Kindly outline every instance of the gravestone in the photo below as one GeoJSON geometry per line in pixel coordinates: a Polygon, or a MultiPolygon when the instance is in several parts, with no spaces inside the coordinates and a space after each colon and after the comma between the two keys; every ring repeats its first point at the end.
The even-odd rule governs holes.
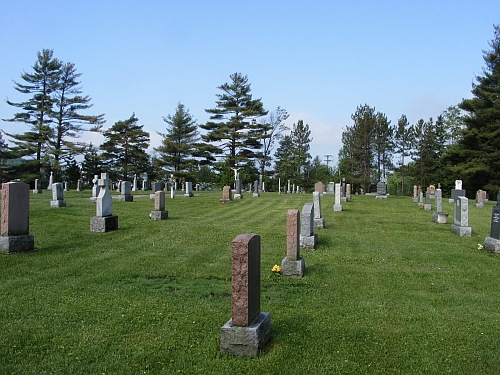
{"type": "Polygon", "coordinates": [[[440,212],[442,214],[443,214],[442,209],[442,190],[439,188],[435,190],[435,210],[432,216],[432,220],[433,222],[442,223],[444,223],[439,220],[438,220],[440,212]]]}
{"type": "Polygon", "coordinates": [[[334,212],[338,212],[342,211],[341,196],[341,192],[340,183],[336,183],[338,184],[335,184],[335,197],[334,212]]]}
{"type": "Polygon", "coordinates": [[[243,198],[242,191],[242,183],[240,179],[239,178],[235,180],[235,192],[234,199],[241,199],[243,198]]]}
{"type": "Polygon", "coordinates": [[[319,192],[321,195],[325,193],[325,187],[323,183],[321,182],[316,182],[314,186],[314,191],[319,192]]]}
{"type": "Polygon", "coordinates": [[[291,183],[289,179],[288,181],[287,190],[287,194],[290,194],[291,192],[291,183]]]}
{"type": "Polygon", "coordinates": [[[278,178],[278,194],[281,194],[281,178],[278,178]]]}
{"type": "Polygon", "coordinates": [[[119,202],[133,202],[133,196],[131,193],[131,182],[127,181],[121,181],[120,184],[120,194],[118,197],[119,202]]]}
{"type": "Polygon", "coordinates": [[[254,186],[253,197],[260,197],[259,191],[259,187],[258,182],[256,179],[254,182],[254,186]]]}
{"type": "Polygon", "coordinates": [[[413,190],[413,197],[412,201],[413,203],[417,203],[418,201],[418,189],[417,185],[414,185],[413,190]]]}
{"type": "Polygon", "coordinates": [[[335,183],[333,182],[329,182],[326,189],[326,193],[329,194],[335,194],[335,183]]]}
{"type": "Polygon", "coordinates": [[[297,277],[302,277],[305,269],[305,261],[300,255],[300,212],[297,210],[288,210],[287,217],[287,240],[286,255],[282,262],[282,272],[284,276],[297,277]]]}
{"type": "Polygon", "coordinates": [[[168,211],[165,210],[165,195],[164,191],[160,190],[159,190],[155,192],[154,209],[150,214],[150,218],[154,220],[164,220],[168,218],[168,211]]]}
{"type": "Polygon", "coordinates": [[[383,181],[381,181],[377,184],[376,189],[376,199],[387,199],[387,186],[385,182],[383,181]]]}
{"type": "Polygon", "coordinates": [[[471,237],[472,232],[471,227],[468,226],[468,198],[463,196],[459,196],[455,198],[454,209],[454,224],[451,225],[451,230],[455,233],[463,237],[471,237]]]}
{"type": "Polygon", "coordinates": [[[485,242],[484,245],[485,249],[491,253],[500,254],[500,192],[497,196],[497,204],[493,207],[492,212],[491,227],[490,232],[490,236],[485,238],[485,242]]]}
{"type": "Polygon", "coordinates": [[[94,175],[94,177],[92,180],[93,185],[92,190],[92,195],[90,199],[91,202],[96,202],[96,200],[99,194],[99,187],[97,183],[99,178],[99,176],[98,175],[94,175]]]}
{"type": "Polygon", "coordinates": [[[424,206],[424,210],[425,210],[429,211],[433,209],[432,208],[430,201],[430,194],[429,189],[426,193],[426,197],[424,206]]]}
{"type": "Polygon", "coordinates": [[[423,193],[421,190],[419,193],[419,199],[418,206],[422,208],[423,208],[424,204],[423,199],[423,193]]]}
{"type": "Polygon", "coordinates": [[[317,242],[317,234],[313,233],[314,225],[314,206],[310,203],[306,203],[303,207],[302,212],[300,242],[300,247],[304,249],[315,250],[317,242]]]}
{"type": "Polygon", "coordinates": [[[79,192],[83,191],[83,187],[82,185],[83,183],[81,179],[80,178],[77,182],[77,186],[76,191],[79,192]]]}
{"type": "Polygon", "coordinates": [[[262,173],[259,177],[259,191],[264,191],[264,186],[262,173]]]}
{"type": "Polygon", "coordinates": [[[50,173],[49,181],[48,185],[47,190],[52,190],[53,178],[53,172],[50,173]]]}
{"type": "Polygon", "coordinates": [[[33,194],[42,194],[42,190],[43,191],[39,182],[39,179],[35,179],[35,183],[34,187],[33,194]]]}
{"type": "Polygon", "coordinates": [[[232,200],[232,192],[231,187],[226,185],[227,186],[224,186],[222,190],[223,194],[222,195],[222,199],[220,199],[220,202],[224,203],[228,202],[232,200]]]}
{"type": "Polygon", "coordinates": [[[65,181],[64,184],[64,191],[67,191],[65,192],[69,191],[69,186],[68,182],[65,181]]]}
{"type": "Polygon", "coordinates": [[[138,190],[137,183],[137,177],[135,173],[134,176],[132,188],[132,191],[136,191],[138,190]]]}
{"type": "Polygon", "coordinates": [[[449,203],[455,203],[455,198],[459,196],[466,196],[466,190],[462,189],[462,180],[456,180],[455,183],[455,188],[451,190],[451,198],[449,199],[449,203]]]}
{"type": "Polygon", "coordinates": [[[171,199],[175,198],[175,191],[174,186],[173,184],[170,191],[170,195],[171,199]]]}
{"type": "Polygon", "coordinates": [[[108,173],[101,173],[101,177],[98,181],[99,190],[99,194],[96,200],[96,216],[90,218],[90,232],[106,232],[118,229],[118,217],[112,215],[112,199],[109,190],[109,177],[108,173]]]}
{"type": "Polygon", "coordinates": [[[192,186],[192,182],[186,182],[185,185],[185,192],[184,196],[187,197],[192,197],[194,196],[192,186]]]}
{"type": "Polygon", "coordinates": [[[351,197],[351,184],[347,183],[349,184],[346,184],[346,201],[350,201],[351,197]]]}
{"type": "Polygon", "coordinates": [[[50,207],[64,207],[66,206],[66,202],[63,197],[63,187],[62,183],[53,183],[52,186],[52,199],[50,202],[50,207]]]}
{"type": "Polygon", "coordinates": [[[29,235],[29,185],[21,182],[9,182],[2,184],[2,192],[1,190],[2,203],[0,233],[0,252],[8,254],[26,251],[34,251],[34,236],[29,235]]]}
{"type": "Polygon", "coordinates": [[[271,318],[269,312],[260,312],[260,236],[253,234],[240,234],[232,242],[232,318],[220,329],[220,353],[238,356],[245,356],[256,357],[271,337],[271,318]]]}
{"type": "Polygon", "coordinates": [[[483,198],[483,192],[482,190],[478,190],[476,193],[476,200],[475,207],[478,208],[482,208],[484,207],[483,198]]]}
{"type": "Polygon", "coordinates": [[[155,194],[156,192],[161,190],[161,182],[152,182],[151,185],[152,193],[150,193],[150,199],[156,199],[155,196],[155,194]]]}
{"type": "Polygon", "coordinates": [[[324,228],[324,218],[322,217],[321,210],[320,197],[320,193],[316,191],[314,192],[313,193],[314,215],[314,228],[324,228]]]}

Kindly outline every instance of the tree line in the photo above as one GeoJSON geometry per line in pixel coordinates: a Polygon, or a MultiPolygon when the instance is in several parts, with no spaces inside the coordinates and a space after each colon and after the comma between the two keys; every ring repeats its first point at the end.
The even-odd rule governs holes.
{"type": "Polygon", "coordinates": [[[385,178],[393,193],[409,194],[414,184],[424,187],[439,183],[445,191],[454,187],[454,180],[462,179],[469,196],[473,197],[476,191],[480,189],[487,190],[493,198],[500,190],[500,25],[494,25],[494,37],[489,43],[490,49],[482,52],[485,65],[481,75],[476,76],[472,88],[473,97],[448,108],[434,120],[419,119],[415,124],[410,124],[404,114],[398,119],[397,124],[392,125],[385,115],[369,105],[360,105],[352,116],[353,124],[344,128],[342,135],[343,146],[339,152],[338,173],[352,182],[356,189],[367,191],[371,185],[385,178]]]}
{"type": "Polygon", "coordinates": [[[149,180],[164,180],[189,181],[219,185],[230,184],[233,176],[230,168],[241,168],[240,174],[245,182],[250,182],[263,175],[267,182],[274,182],[275,175],[290,180],[299,185],[311,184],[307,174],[310,164],[309,144],[311,140],[309,126],[300,120],[290,129],[284,124],[289,116],[286,110],[280,107],[271,113],[265,109],[261,99],[253,99],[248,77],[238,73],[230,74],[230,81],[219,86],[215,108],[205,110],[210,116],[209,121],[200,125],[182,103],[178,103],[174,113],[163,117],[166,131],[157,133],[163,138],[161,144],[149,155],[150,136],[134,113],[128,118],[117,122],[108,128],[104,128],[104,114],[94,115],[85,114],[92,106],[90,97],[82,94],[78,73],[73,63],[65,63],[54,57],[52,50],[45,49],[37,53],[37,59],[30,73],[21,74],[22,83],[14,82],[17,91],[30,97],[24,102],[14,102],[7,99],[6,103],[19,111],[4,121],[22,123],[28,125],[28,130],[22,133],[5,133],[9,139],[10,145],[0,136],[1,178],[5,181],[15,179],[31,183],[35,178],[46,180],[51,172],[57,180],[75,181],[81,178],[89,182],[94,175],[106,171],[115,180],[130,180],[136,175],[146,175],[149,180]],[[77,140],[84,131],[99,132],[106,140],[100,145],[86,144],[77,140]],[[84,159],[78,164],[75,159],[79,156],[84,159]],[[271,154],[278,144],[278,152],[271,154]]]}

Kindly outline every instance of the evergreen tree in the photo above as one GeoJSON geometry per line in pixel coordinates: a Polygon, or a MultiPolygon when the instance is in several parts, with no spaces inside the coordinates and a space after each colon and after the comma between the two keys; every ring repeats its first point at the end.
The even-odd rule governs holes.
{"type": "Polygon", "coordinates": [[[21,122],[29,125],[30,130],[22,134],[8,134],[12,139],[14,146],[13,151],[16,152],[18,157],[32,156],[32,160],[26,165],[28,174],[24,176],[28,179],[40,177],[43,166],[42,164],[48,142],[53,135],[51,127],[52,119],[50,116],[54,102],[52,95],[57,88],[61,65],[60,61],[53,57],[53,51],[45,49],[37,53],[37,60],[33,67],[33,73],[22,73],[21,78],[25,83],[14,82],[15,84],[14,89],[21,93],[31,95],[31,98],[26,101],[17,103],[7,100],[8,104],[14,107],[22,109],[22,111],[14,114],[14,118],[3,120],[11,122],[21,122]]]}
{"type": "Polygon", "coordinates": [[[245,161],[256,156],[255,152],[262,146],[258,138],[260,125],[257,124],[255,120],[259,117],[267,115],[268,112],[264,109],[261,99],[253,99],[250,93],[251,89],[247,76],[244,76],[240,73],[235,73],[230,75],[231,82],[217,87],[224,92],[221,94],[217,94],[216,109],[207,109],[206,112],[211,114],[210,121],[200,127],[208,131],[205,135],[202,136],[203,140],[209,143],[211,147],[205,149],[214,154],[221,154],[226,153],[229,157],[230,165],[237,165],[239,161],[245,161]]]}
{"type": "Polygon", "coordinates": [[[150,141],[149,133],[145,132],[142,125],[137,124],[139,120],[133,115],[127,120],[117,122],[110,128],[102,133],[107,139],[100,147],[103,152],[102,157],[106,165],[109,169],[111,177],[126,180],[132,178],[133,174],[137,174],[149,171],[150,167],[150,161],[146,151],[150,141]]]}
{"type": "Polygon", "coordinates": [[[83,152],[85,146],[74,142],[70,139],[78,138],[84,130],[99,131],[104,123],[103,114],[95,116],[81,114],[81,112],[92,107],[90,96],[81,96],[81,90],[78,79],[82,73],[76,73],[76,69],[74,63],[66,63],[61,66],[56,88],[53,94],[53,109],[49,114],[53,119],[54,128],[53,135],[49,142],[50,146],[49,153],[51,156],[51,169],[56,176],[61,168],[61,157],[63,160],[65,155],[77,154],[83,152]],[[85,129],[84,125],[90,125],[90,129],[85,129]]]}
{"type": "Polygon", "coordinates": [[[403,114],[398,121],[398,123],[394,138],[395,142],[395,152],[401,155],[400,167],[399,169],[401,176],[402,183],[401,188],[401,194],[404,195],[405,177],[405,157],[410,156],[411,150],[412,141],[411,136],[411,128],[406,116],[403,114]]]}
{"type": "Polygon", "coordinates": [[[483,51],[483,58],[486,65],[483,69],[483,75],[475,77],[475,81],[472,85],[472,93],[474,97],[470,99],[464,99],[458,106],[466,112],[463,118],[465,125],[462,137],[458,139],[457,144],[451,147],[446,158],[452,166],[453,178],[463,180],[468,192],[474,192],[480,189],[487,189],[493,197],[500,189],[500,127],[500,25],[494,25],[494,37],[489,43],[490,49],[483,51]]]}
{"type": "Polygon", "coordinates": [[[292,153],[295,160],[296,172],[296,182],[300,185],[304,187],[307,179],[306,175],[309,165],[311,157],[309,152],[310,148],[310,142],[313,140],[310,137],[311,132],[308,124],[304,124],[302,120],[298,120],[297,124],[293,124],[291,134],[290,134],[292,145],[292,153]]]}
{"type": "Polygon", "coordinates": [[[437,163],[439,159],[439,149],[438,145],[439,141],[439,136],[432,118],[431,118],[426,123],[422,118],[414,125],[411,128],[413,142],[411,155],[414,162],[412,166],[414,173],[413,175],[418,178],[420,185],[427,186],[433,182],[435,178],[435,172],[437,169],[437,163]]]}
{"type": "Polygon", "coordinates": [[[81,170],[82,176],[87,183],[91,181],[95,175],[100,175],[103,171],[103,162],[102,157],[99,153],[99,149],[91,143],[86,146],[83,156],[84,158],[81,165],[81,170]]]}
{"type": "Polygon", "coordinates": [[[392,157],[394,146],[394,129],[391,125],[385,114],[377,111],[376,116],[375,127],[373,130],[374,134],[373,144],[375,159],[376,159],[377,173],[376,180],[379,181],[386,176],[386,170],[393,170],[392,157]]]}
{"type": "Polygon", "coordinates": [[[192,166],[198,163],[195,158],[198,154],[198,144],[199,136],[197,123],[183,104],[179,103],[173,116],[169,115],[163,118],[167,125],[166,129],[166,133],[157,133],[163,137],[161,145],[153,150],[158,152],[158,156],[155,160],[155,165],[165,169],[165,174],[169,175],[173,174],[176,179],[193,180],[192,166]]]}
{"type": "Polygon", "coordinates": [[[277,177],[281,178],[282,181],[290,180],[294,183],[298,183],[297,177],[296,175],[297,165],[296,161],[294,157],[293,148],[294,147],[291,135],[286,135],[280,139],[279,145],[274,155],[275,157],[275,168],[277,172],[277,177]]]}

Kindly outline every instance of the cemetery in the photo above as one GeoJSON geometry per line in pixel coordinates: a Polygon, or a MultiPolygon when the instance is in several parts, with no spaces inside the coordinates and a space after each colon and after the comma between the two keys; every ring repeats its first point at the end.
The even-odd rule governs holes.
{"type": "MultiPolygon", "coordinates": [[[[447,224],[437,224],[428,212],[412,202],[412,197],[393,196],[382,200],[357,194],[342,203],[342,211],[335,211],[336,194],[321,195],[321,214],[327,226],[314,228],[315,208],[310,194],[283,194],[259,190],[259,199],[228,199],[220,205],[222,191],[193,191],[185,196],[180,190],[175,199],[166,198],[171,192],[155,192],[155,202],[147,198],[151,192],[131,189],[135,199],[125,202],[118,199],[120,192],[107,190],[104,173],[99,179],[100,193],[95,203],[89,201],[92,190],[64,192],[65,207],[54,209],[49,202],[57,194],[34,194],[22,183],[24,215],[29,215],[29,227],[22,217],[18,234],[1,228],[6,240],[18,235],[31,241],[29,250],[0,255],[1,313],[0,360],[4,373],[99,373],[204,374],[295,373],[410,373],[499,373],[498,361],[500,286],[496,281],[500,272],[498,206],[497,199],[483,200],[483,209],[476,209],[474,200],[459,202],[470,206],[466,223],[462,209],[454,215],[454,203],[440,202],[450,216],[447,224]],[[121,218],[111,231],[89,231],[89,221],[110,217],[121,218]],[[299,235],[304,229],[304,218],[318,240],[313,249],[299,248],[299,235]],[[451,230],[456,218],[472,229],[470,236],[458,236],[451,230]],[[168,220],[153,219],[152,213],[168,211],[168,220]],[[283,264],[283,270],[272,271],[276,264],[283,264]]],[[[11,213],[11,206],[2,203],[2,214],[11,213]]]]}

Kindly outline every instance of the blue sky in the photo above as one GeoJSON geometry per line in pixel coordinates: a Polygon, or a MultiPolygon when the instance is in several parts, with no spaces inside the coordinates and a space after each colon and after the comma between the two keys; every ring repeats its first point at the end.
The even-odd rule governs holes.
{"type": "MultiPolygon", "coordinates": [[[[75,64],[80,76],[83,93],[92,97],[93,108],[87,114],[105,114],[107,128],[135,113],[144,129],[151,133],[152,146],[157,146],[161,139],[155,132],[166,130],[162,117],[174,113],[178,102],[185,104],[200,125],[210,118],[204,109],[214,108],[218,86],[229,81],[229,75],[237,71],[248,76],[254,98],[261,98],[265,108],[271,111],[280,106],[290,113],[289,126],[301,119],[310,126],[312,135],[311,154],[315,156],[333,155],[335,163],[341,143],[342,127],[352,124],[351,116],[359,105],[367,104],[386,114],[394,125],[403,113],[411,123],[441,114],[448,106],[458,104],[462,98],[470,97],[471,84],[484,66],[482,55],[493,35],[493,24],[500,23],[500,1],[437,1],[225,1],[65,1],[0,0],[0,44],[2,55],[0,74],[0,119],[11,118],[16,110],[5,103],[5,98],[18,103],[28,98],[14,90],[13,79],[18,82],[23,71],[30,72],[39,50],[52,48],[57,59],[75,64]]],[[[8,132],[21,133],[29,129],[24,125],[0,122],[0,128],[8,132]]],[[[82,140],[101,144],[102,136],[86,134],[82,140]]]]}

